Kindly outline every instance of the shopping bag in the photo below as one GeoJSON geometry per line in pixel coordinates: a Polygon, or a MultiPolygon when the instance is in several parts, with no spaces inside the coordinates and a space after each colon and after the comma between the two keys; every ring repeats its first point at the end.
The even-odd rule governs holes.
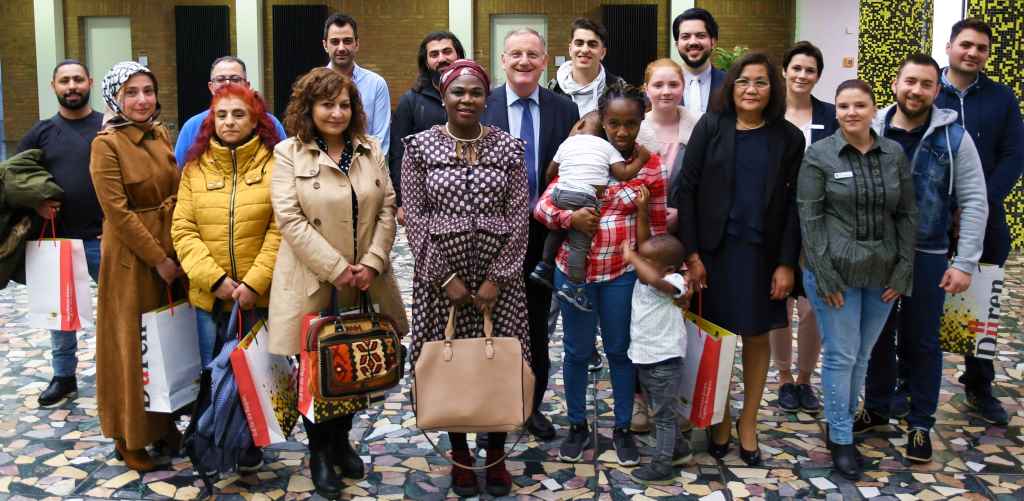
{"type": "Polygon", "coordinates": [[[683,371],[680,400],[683,414],[695,427],[704,428],[722,421],[728,400],[728,395],[734,364],[737,336],[691,312],[685,312],[685,326],[687,331],[686,354],[683,364],[683,371]]]}
{"type": "Polygon", "coordinates": [[[89,274],[82,240],[49,238],[27,242],[25,261],[29,304],[28,323],[30,327],[52,330],[75,331],[94,324],[89,274]]]}
{"type": "Polygon", "coordinates": [[[986,359],[994,359],[997,352],[997,333],[1000,322],[1000,296],[1003,290],[1005,272],[1004,268],[994,265],[982,264],[979,271],[973,274],[970,287],[961,294],[946,294],[940,326],[939,338],[941,350],[948,352],[964,354],[986,359]]]}
{"type": "Polygon", "coordinates": [[[145,409],[150,412],[171,413],[194,401],[199,391],[199,380],[201,368],[195,310],[186,301],[182,300],[168,306],[144,313],[142,317],[141,337],[142,345],[142,371],[145,409]]]}
{"type": "Polygon", "coordinates": [[[265,320],[259,320],[230,354],[230,359],[241,401],[255,446],[262,447],[285,441],[298,420],[296,384],[296,368],[289,357],[269,353],[269,332],[265,320]]]}

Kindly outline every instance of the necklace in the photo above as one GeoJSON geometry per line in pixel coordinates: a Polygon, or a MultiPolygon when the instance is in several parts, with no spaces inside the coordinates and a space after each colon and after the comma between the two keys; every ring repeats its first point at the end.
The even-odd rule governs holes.
{"type": "Polygon", "coordinates": [[[741,119],[737,118],[737,130],[748,130],[757,129],[763,127],[766,123],[765,119],[756,124],[751,125],[744,122],[741,119]]]}
{"type": "Polygon", "coordinates": [[[467,163],[472,164],[477,163],[478,157],[477,149],[475,143],[479,141],[484,135],[486,130],[481,124],[478,124],[480,131],[476,138],[469,139],[465,139],[455,136],[451,131],[447,122],[444,127],[446,132],[455,142],[455,153],[456,157],[466,161],[467,163]]]}

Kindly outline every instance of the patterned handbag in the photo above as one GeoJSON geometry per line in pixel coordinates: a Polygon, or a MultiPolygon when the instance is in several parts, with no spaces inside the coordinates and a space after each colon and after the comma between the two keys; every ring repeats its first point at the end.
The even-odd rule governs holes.
{"type": "MultiPolygon", "coordinates": [[[[322,312],[307,315],[304,319],[302,333],[302,350],[300,354],[299,411],[310,421],[317,423],[326,421],[366,409],[372,404],[383,400],[385,391],[399,384],[403,374],[405,353],[393,321],[388,316],[376,313],[367,295],[362,293],[360,307],[345,311],[322,312]]],[[[335,304],[336,293],[332,293],[331,305],[335,304]]]]}

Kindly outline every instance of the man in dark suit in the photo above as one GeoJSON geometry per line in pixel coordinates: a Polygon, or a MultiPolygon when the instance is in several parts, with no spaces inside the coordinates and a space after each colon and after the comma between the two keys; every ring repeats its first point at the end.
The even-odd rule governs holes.
{"type": "MultiPolygon", "coordinates": [[[[560,97],[539,85],[540,78],[547,64],[546,42],[540,34],[528,27],[510,32],[505,38],[501,60],[507,79],[506,84],[495,89],[488,98],[482,121],[525,140],[526,144],[525,160],[529,185],[531,211],[548,183],[545,173],[557,150],[579,118],[577,107],[571,100],[560,97]]],[[[544,241],[548,231],[543,225],[531,218],[529,224],[529,240],[524,266],[524,277],[526,281],[528,318],[531,349],[536,379],[533,413],[527,422],[527,427],[538,439],[549,440],[555,438],[555,431],[549,419],[540,412],[539,408],[548,386],[550,363],[546,320],[551,299],[551,290],[526,278],[542,257],[544,241]]]]}
{"type": "Polygon", "coordinates": [[[684,90],[682,104],[690,111],[698,115],[707,111],[710,95],[722,86],[725,72],[712,66],[710,58],[717,44],[718,36],[718,25],[710,12],[701,8],[690,8],[677,16],[673,22],[672,28],[677,50],[684,63],[684,90]]]}

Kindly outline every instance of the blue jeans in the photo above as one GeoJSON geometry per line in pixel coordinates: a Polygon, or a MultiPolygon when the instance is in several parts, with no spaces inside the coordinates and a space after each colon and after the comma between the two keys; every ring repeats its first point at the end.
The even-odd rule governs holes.
{"type": "Polygon", "coordinates": [[[934,425],[942,374],[942,353],[939,346],[939,328],[946,292],[938,286],[949,265],[944,255],[916,252],[914,264],[913,296],[903,298],[898,316],[893,323],[898,332],[900,359],[897,363],[891,334],[883,337],[874,353],[869,373],[865,403],[867,409],[887,416],[901,364],[905,374],[909,374],[906,383],[910,398],[910,411],[906,419],[911,428],[929,429],[934,425]]]}
{"type": "MultiPolygon", "coordinates": [[[[77,338],[76,331],[68,331],[52,330],[51,335],[51,349],[53,373],[55,377],[74,377],[78,362],[77,353],[77,338]]],[[[100,263],[100,240],[96,239],[83,240],[83,244],[88,272],[94,282],[98,282],[100,263]]]]}
{"type": "MultiPolygon", "coordinates": [[[[565,356],[562,364],[569,423],[580,424],[586,422],[586,398],[588,363],[593,353],[597,326],[599,322],[606,357],[608,361],[613,392],[615,428],[627,428],[631,420],[636,371],[627,354],[630,338],[629,334],[632,292],[636,279],[635,272],[630,272],[610,281],[585,284],[584,289],[595,311],[585,312],[563,302],[561,306],[563,323],[565,356]]],[[[554,284],[556,289],[569,280],[561,270],[556,270],[554,284]]]]}
{"type": "Polygon", "coordinates": [[[843,293],[844,305],[838,309],[828,305],[817,293],[814,274],[805,268],[803,272],[803,280],[806,293],[814,309],[823,344],[822,363],[822,385],[826,418],[829,424],[829,436],[834,443],[848,445],[853,443],[852,426],[873,348],[894,304],[885,302],[880,298],[885,288],[847,288],[843,293]]]}
{"type": "Polygon", "coordinates": [[[212,313],[195,307],[199,349],[203,369],[207,367],[213,359],[215,345],[217,337],[217,326],[212,313]]]}

